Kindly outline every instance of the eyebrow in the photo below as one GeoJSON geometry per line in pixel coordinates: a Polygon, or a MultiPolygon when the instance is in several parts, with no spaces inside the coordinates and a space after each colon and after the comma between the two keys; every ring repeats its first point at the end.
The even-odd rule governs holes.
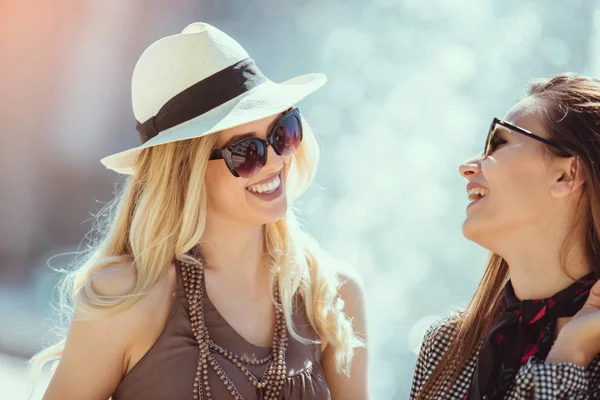
{"type": "MultiPolygon", "coordinates": [[[[220,147],[218,148],[225,148],[234,143],[237,141],[251,137],[252,137],[256,136],[256,132],[248,132],[246,133],[235,135],[232,137],[225,143],[220,147]]],[[[274,127],[276,123],[278,123],[283,115],[288,111],[279,114],[278,118],[274,119],[267,128],[267,132],[270,133],[274,127]]]]}

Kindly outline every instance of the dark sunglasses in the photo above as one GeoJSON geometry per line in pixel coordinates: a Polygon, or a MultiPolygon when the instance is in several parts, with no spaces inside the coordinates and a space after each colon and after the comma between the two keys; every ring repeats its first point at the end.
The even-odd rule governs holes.
{"type": "Polygon", "coordinates": [[[255,137],[251,137],[240,139],[221,149],[216,149],[212,151],[209,160],[214,160],[223,159],[231,173],[236,177],[249,178],[257,174],[267,161],[268,145],[272,146],[277,155],[282,156],[288,156],[294,153],[298,148],[302,140],[302,126],[300,113],[298,109],[294,108],[286,112],[274,125],[266,139],[255,137]]]}
{"type": "Polygon", "coordinates": [[[539,136],[525,129],[505,121],[498,118],[494,118],[490,126],[486,140],[483,155],[484,159],[494,152],[500,143],[498,141],[505,141],[499,137],[497,127],[498,125],[541,142],[551,147],[557,151],[560,156],[567,157],[572,155],[568,151],[554,142],[539,136]]]}

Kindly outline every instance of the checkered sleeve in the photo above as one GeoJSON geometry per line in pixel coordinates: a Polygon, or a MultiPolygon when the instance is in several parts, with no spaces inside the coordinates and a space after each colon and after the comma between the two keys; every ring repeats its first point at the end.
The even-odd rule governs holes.
{"type": "Polygon", "coordinates": [[[597,388],[590,392],[590,381],[587,370],[582,366],[571,363],[546,363],[531,357],[526,364],[522,365],[516,376],[514,384],[514,390],[507,400],[533,399],[538,400],[585,400],[598,399],[594,393],[597,388]]]}
{"type": "Polygon", "coordinates": [[[420,350],[416,363],[410,396],[410,400],[416,399],[426,380],[428,375],[429,367],[429,358],[430,348],[428,345],[431,336],[432,330],[431,326],[426,332],[420,350]]]}
{"type": "Polygon", "coordinates": [[[447,337],[449,328],[448,323],[447,317],[435,323],[426,330],[417,360],[410,395],[410,400],[415,400],[438,363],[441,355],[444,351],[448,341],[447,337]]]}

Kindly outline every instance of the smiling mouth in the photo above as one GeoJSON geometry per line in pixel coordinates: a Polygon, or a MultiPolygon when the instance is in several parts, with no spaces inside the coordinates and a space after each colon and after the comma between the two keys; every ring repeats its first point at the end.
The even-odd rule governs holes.
{"type": "Polygon", "coordinates": [[[489,192],[489,190],[482,188],[474,188],[467,191],[469,201],[476,201],[481,199],[486,196],[489,192]]]}
{"type": "Polygon", "coordinates": [[[260,184],[252,185],[245,189],[253,193],[266,194],[274,193],[278,189],[281,184],[281,178],[279,173],[268,182],[260,184]]]}

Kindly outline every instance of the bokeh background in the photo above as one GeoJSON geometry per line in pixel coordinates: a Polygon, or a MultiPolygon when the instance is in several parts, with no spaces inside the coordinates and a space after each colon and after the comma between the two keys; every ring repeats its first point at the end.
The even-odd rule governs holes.
{"type": "MultiPolygon", "coordinates": [[[[486,252],[461,237],[461,224],[467,202],[463,180],[456,171],[458,163],[481,150],[490,118],[503,115],[524,93],[531,78],[567,71],[600,76],[600,2],[581,0],[368,0],[245,1],[151,0],[0,0],[0,267],[0,399],[25,399],[28,386],[26,359],[51,340],[52,296],[58,275],[53,269],[66,267],[89,229],[93,213],[111,198],[118,176],[99,165],[100,157],[138,144],[130,102],[130,75],[138,56],[153,40],[178,32],[193,21],[207,21],[239,40],[271,80],[280,81],[305,72],[325,72],[329,78],[328,85],[300,105],[319,137],[323,155],[314,187],[300,200],[305,226],[331,253],[356,267],[363,275],[367,291],[371,347],[372,399],[407,399],[417,352],[426,326],[456,306],[465,306],[481,274],[486,252]]],[[[43,379],[33,398],[40,399],[48,377],[43,379]]]]}

